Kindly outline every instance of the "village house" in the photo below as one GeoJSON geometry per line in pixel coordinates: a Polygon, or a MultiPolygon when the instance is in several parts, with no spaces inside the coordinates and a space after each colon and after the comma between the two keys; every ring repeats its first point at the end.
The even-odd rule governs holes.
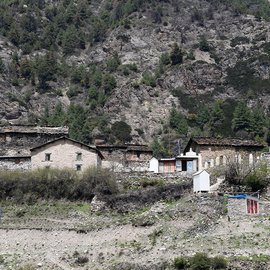
{"type": "Polygon", "coordinates": [[[195,137],[190,139],[185,148],[183,153],[187,153],[193,150],[198,156],[198,170],[206,169],[217,166],[225,164],[231,162],[237,162],[241,163],[244,161],[248,162],[251,165],[255,163],[260,158],[264,145],[251,140],[232,139],[218,138],[199,137],[195,137]]]}
{"type": "Polygon", "coordinates": [[[198,171],[198,160],[199,156],[194,152],[192,150],[184,154],[181,154],[173,158],[165,158],[157,159],[154,157],[150,160],[149,169],[149,171],[157,173],[184,173],[191,174],[198,171]]]}
{"type": "Polygon", "coordinates": [[[149,162],[152,157],[152,151],[147,145],[127,144],[122,145],[96,145],[97,149],[101,152],[105,159],[102,162],[102,167],[110,169],[117,172],[119,171],[130,172],[134,171],[139,172],[148,171],[149,166],[149,162]]]}
{"type": "Polygon", "coordinates": [[[87,145],[77,141],[71,139],[66,137],[62,137],[51,141],[47,142],[31,149],[31,163],[32,169],[45,168],[60,168],[58,169],[66,168],[73,169],[77,171],[83,171],[90,167],[101,167],[101,162],[104,157],[96,147],[87,145]]]}
{"type": "Polygon", "coordinates": [[[57,138],[68,135],[68,127],[51,127],[29,126],[0,126],[0,169],[5,170],[27,170],[31,168],[31,159],[30,148],[31,148],[57,138]]]}

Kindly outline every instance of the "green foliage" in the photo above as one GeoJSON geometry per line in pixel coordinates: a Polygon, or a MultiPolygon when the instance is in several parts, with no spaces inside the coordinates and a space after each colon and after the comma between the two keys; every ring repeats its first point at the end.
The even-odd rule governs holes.
{"type": "Polygon", "coordinates": [[[162,53],[160,57],[160,63],[164,65],[169,65],[171,63],[170,54],[167,52],[163,53],[162,53]]]}
{"type": "Polygon", "coordinates": [[[116,121],[116,122],[112,124],[111,131],[112,135],[118,140],[123,143],[128,142],[132,140],[131,133],[132,130],[130,126],[126,122],[122,121],[116,121]]]}
{"type": "Polygon", "coordinates": [[[212,269],[216,270],[219,269],[226,269],[227,267],[227,261],[224,257],[220,256],[215,256],[217,257],[212,258],[212,269]]]}
{"type": "Polygon", "coordinates": [[[190,266],[191,270],[210,270],[211,268],[211,259],[204,253],[196,253],[190,260],[190,266]]]}
{"type": "Polygon", "coordinates": [[[188,261],[186,257],[176,257],[173,262],[174,267],[178,270],[186,269],[188,265],[188,261]]]}
{"type": "Polygon", "coordinates": [[[141,82],[146,85],[148,86],[155,87],[156,87],[156,79],[154,75],[150,72],[146,71],[148,72],[144,72],[142,75],[142,79],[141,82]]]}
{"type": "Polygon", "coordinates": [[[267,182],[267,177],[269,173],[269,171],[268,167],[266,163],[262,163],[262,164],[250,173],[244,178],[244,183],[247,187],[251,188],[252,191],[255,192],[259,190],[264,190],[270,184],[268,180],[267,182]]]}
{"type": "Polygon", "coordinates": [[[154,138],[153,142],[151,144],[151,148],[153,152],[153,157],[157,158],[158,159],[164,157],[165,157],[166,151],[164,145],[156,138],[154,138]]]}
{"type": "Polygon", "coordinates": [[[170,127],[176,130],[179,134],[183,135],[187,135],[188,129],[188,124],[186,119],[184,115],[179,112],[177,112],[174,108],[171,112],[169,121],[170,127]]]}
{"type": "Polygon", "coordinates": [[[232,42],[230,43],[231,47],[235,47],[236,45],[247,44],[251,41],[249,39],[248,37],[244,37],[238,36],[240,37],[236,37],[230,41],[232,42]]]}
{"type": "Polygon", "coordinates": [[[251,112],[250,110],[245,103],[241,102],[240,102],[235,109],[235,110],[233,114],[232,127],[234,131],[242,130],[249,131],[250,131],[251,127],[251,122],[250,120],[251,116],[251,112]]]}
{"type": "Polygon", "coordinates": [[[172,50],[170,54],[171,64],[174,65],[181,64],[183,61],[183,53],[181,49],[180,48],[177,43],[174,43],[172,50]]]}
{"type": "Polygon", "coordinates": [[[109,95],[113,92],[111,91],[116,88],[117,84],[116,80],[113,75],[107,74],[105,74],[103,78],[103,87],[105,94],[105,95],[109,95]]]}
{"type": "Polygon", "coordinates": [[[212,49],[211,48],[205,36],[203,36],[205,35],[201,36],[199,43],[199,49],[202,51],[208,52],[212,49]]]}
{"type": "Polygon", "coordinates": [[[88,170],[84,171],[82,175],[77,174],[75,170],[63,169],[43,169],[27,172],[16,172],[0,171],[0,181],[1,185],[0,192],[0,199],[4,200],[7,199],[11,199],[17,203],[33,203],[40,199],[46,199],[91,200],[94,196],[94,195],[99,193],[104,194],[113,194],[118,192],[118,188],[115,179],[111,172],[103,169],[93,168],[89,168],[88,170]]]}
{"type": "Polygon", "coordinates": [[[222,130],[221,128],[224,122],[225,118],[224,113],[222,107],[222,102],[220,101],[216,101],[218,102],[215,102],[213,109],[212,109],[209,121],[210,132],[212,136],[216,136],[222,134],[222,130]]]}
{"type": "Polygon", "coordinates": [[[109,72],[113,72],[116,71],[119,66],[120,66],[121,62],[119,57],[116,53],[112,58],[108,59],[106,63],[107,69],[109,72]]]}
{"type": "Polygon", "coordinates": [[[1,57],[0,60],[0,74],[5,72],[5,68],[6,70],[5,65],[3,61],[1,57]]]}
{"type": "Polygon", "coordinates": [[[48,81],[51,81],[56,80],[57,68],[57,63],[54,54],[50,53],[49,53],[44,56],[36,57],[34,65],[35,73],[38,79],[39,84],[38,85],[40,89],[44,91],[48,89],[48,81]]]}
{"type": "Polygon", "coordinates": [[[219,269],[219,270],[223,269],[225,270],[227,267],[227,261],[224,257],[220,256],[215,256],[217,257],[210,258],[204,253],[196,253],[194,256],[190,257],[176,257],[173,262],[173,266],[177,269],[192,270],[215,270],[219,269]]]}

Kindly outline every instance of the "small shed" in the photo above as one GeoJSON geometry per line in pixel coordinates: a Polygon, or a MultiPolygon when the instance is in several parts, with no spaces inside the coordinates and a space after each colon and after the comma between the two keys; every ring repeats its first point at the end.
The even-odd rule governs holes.
{"type": "Polygon", "coordinates": [[[210,190],[210,177],[209,173],[205,170],[201,170],[194,174],[193,175],[193,190],[195,193],[198,192],[209,192],[210,190]]]}
{"type": "Polygon", "coordinates": [[[150,163],[149,170],[151,172],[158,173],[159,171],[159,163],[158,159],[157,159],[154,157],[152,157],[152,158],[149,163],[150,163]]]}
{"type": "Polygon", "coordinates": [[[231,195],[227,196],[228,200],[228,216],[232,219],[238,219],[243,217],[247,215],[257,215],[260,213],[259,204],[259,200],[257,197],[246,195],[248,194],[240,194],[236,195],[231,195]]]}

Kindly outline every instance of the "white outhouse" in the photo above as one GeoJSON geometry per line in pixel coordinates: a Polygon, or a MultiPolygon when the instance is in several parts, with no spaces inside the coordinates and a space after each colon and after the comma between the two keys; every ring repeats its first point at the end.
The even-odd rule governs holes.
{"type": "Polygon", "coordinates": [[[157,159],[154,157],[152,157],[152,158],[149,163],[150,163],[149,170],[151,172],[158,173],[159,171],[159,163],[158,159],[157,159]]]}
{"type": "Polygon", "coordinates": [[[210,177],[209,173],[205,170],[201,170],[194,174],[193,175],[193,190],[195,193],[198,192],[209,192],[210,190],[210,177]]]}

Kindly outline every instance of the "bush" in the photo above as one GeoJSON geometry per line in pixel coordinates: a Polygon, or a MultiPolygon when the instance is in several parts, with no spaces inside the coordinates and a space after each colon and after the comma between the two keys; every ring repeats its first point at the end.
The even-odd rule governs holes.
{"type": "Polygon", "coordinates": [[[155,87],[156,85],[156,79],[154,75],[150,72],[144,72],[142,76],[142,78],[141,82],[146,85],[148,86],[155,87]]]}
{"type": "Polygon", "coordinates": [[[269,184],[266,178],[268,174],[268,171],[267,164],[261,164],[261,165],[249,174],[244,178],[244,183],[247,187],[251,188],[252,191],[255,192],[259,190],[264,190],[269,184]]]}
{"type": "Polygon", "coordinates": [[[211,259],[206,255],[208,254],[202,253],[196,253],[190,260],[190,269],[193,270],[207,270],[211,269],[211,259]]]}
{"type": "Polygon", "coordinates": [[[226,269],[227,267],[227,261],[224,257],[220,256],[215,256],[217,257],[212,258],[212,269],[226,269]]]}
{"type": "Polygon", "coordinates": [[[111,172],[103,169],[95,168],[90,168],[81,175],[77,174],[75,171],[67,169],[40,169],[29,172],[16,172],[0,171],[0,199],[6,199],[10,198],[19,203],[35,203],[38,198],[43,199],[62,199],[91,200],[96,193],[107,194],[113,194],[118,192],[117,184],[111,172]]]}
{"type": "Polygon", "coordinates": [[[192,257],[186,257],[180,256],[182,257],[176,257],[173,262],[173,266],[177,269],[201,270],[227,269],[227,261],[224,257],[220,256],[215,256],[217,257],[210,258],[204,253],[197,253],[192,257]]]}
{"type": "Polygon", "coordinates": [[[187,269],[186,268],[188,265],[188,260],[184,257],[176,257],[173,262],[174,267],[179,270],[183,269],[187,269]]]}

